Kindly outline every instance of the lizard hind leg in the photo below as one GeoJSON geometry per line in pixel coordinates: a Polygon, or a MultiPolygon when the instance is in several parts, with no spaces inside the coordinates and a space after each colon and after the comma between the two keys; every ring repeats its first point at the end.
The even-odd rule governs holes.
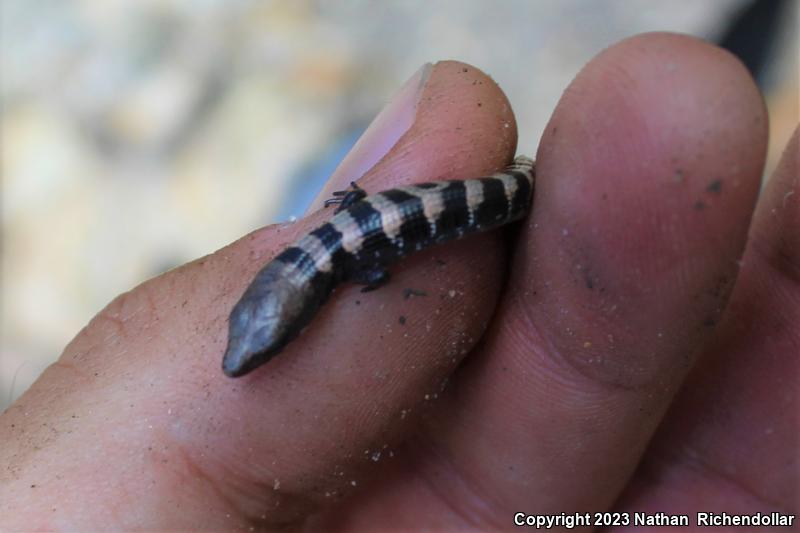
{"type": "Polygon", "coordinates": [[[359,271],[353,278],[352,282],[365,285],[361,290],[361,292],[370,292],[386,284],[390,279],[390,273],[384,268],[380,266],[376,266],[371,268],[359,271]]]}

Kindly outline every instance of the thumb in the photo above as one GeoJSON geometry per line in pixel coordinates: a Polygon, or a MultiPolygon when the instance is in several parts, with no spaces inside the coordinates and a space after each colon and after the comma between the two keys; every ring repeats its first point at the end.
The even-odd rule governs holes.
{"type": "MultiPolygon", "coordinates": [[[[295,224],[269,227],[255,232],[213,254],[154,279],[117,298],[79,334],[56,363],[0,419],[1,459],[9,468],[0,469],[0,513],[27,529],[48,517],[42,528],[62,527],[229,528],[255,521],[276,526],[293,522],[351,490],[357,490],[374,470],[373,458],[389,455],[386,447],[405,430],[428,392],[433,392],[480,335],[491,314],[501,279],[503,255],[498,235],[485,235],[410,258],[396,273],[394,286],[362,296],[353,287],[342,290],[297,341],[266,367],[243,379],[231,380],[219,371],[230,309],[256,271],[280,249],[331,215],[322,210],[295,224]],[[400,288],[411,284],[431,296],[404,300],[400,288]],[[465,287],[458,298],[446,297],[451,287],[465,287]],[[398,326],[398,317],[414,313],[406,325],[398,326]]],[[[505,165],[515,152],[516,130],[506,97],[486,75],[461,63],[445,62],[422,70],[409,126],[371,169],[361,184],[372,191],[415,180],[475,177],[505,165]]],[[[336,175],[348,180],[361,169],[351,171],[346,166],[336,175]]]]}

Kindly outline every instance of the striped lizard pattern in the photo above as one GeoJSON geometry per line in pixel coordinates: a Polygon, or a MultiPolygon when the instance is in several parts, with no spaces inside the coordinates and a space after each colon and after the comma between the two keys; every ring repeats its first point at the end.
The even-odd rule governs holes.
{"type": "Polygon", "coordinates": [[[468,234],[489,230],[523,218],[530,209],[534,186],[534,161],[527,157],[518,155],[513,164],[500,173],[482,178],[421,183],[388,190],[369,196],[354,184],[351,190],[336,193],[326,204],[340,203],[332,219],[311,231],[280,253],[258,272],[230,314],[228,343],[222,365],[225,374],[232,377],[242,376],[268,361],[277,354],[307,326],[338,284],[347,280],[365,285],[364,291],[375,289],[389,280],[387,265],[409,254],[433,245],[457,239],[468,234]]]}

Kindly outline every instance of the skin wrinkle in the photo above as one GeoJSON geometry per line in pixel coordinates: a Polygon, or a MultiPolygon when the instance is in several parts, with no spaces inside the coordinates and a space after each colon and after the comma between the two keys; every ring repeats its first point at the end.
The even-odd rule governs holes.
{"type": "MultiPolygon", "coordinates": [[[[170,291],[158,291],[158,295],[154,296],[152,288],[154,282],[148,281],[142,284],[134,291],[128,291],[116,297],[92,319],[88,328],[106,329],[106,324],[114,327],[104,335],[102,341],[96,344],[100,347],[113,340],[117,343],[130,339],[136,338],[167,316],[162,310],[168,308],[172,311],[177,307],[165,300],[164,304],[157,303],[156,298],[164,300],[164,294],[170,291]]],[[[90,332],[85,330],[85,335],[90,336],[90,332]]],[[[79,341],[80,334],[73,342],[79,341]]],[[[65,353],[69,353],[70,349],[65,349],[65,353]]]]}
{"type": "MultiPolygon", "coordinates": [[[[585,371],[585,365],[576,364],[576,358],[564,354],[550,339],[539,334],[537,343],[529,343],[528,345],[537,346],[544,344],[548,349],[541,348],[536,351],[538,355],[545,356],[556,364],[537,368],[538,371],[548,371],[548,375],[562,382],[570,383],[570,388],[580,391],[585,395],[588,391],[592,394],[606,393],[614,391],[631,392],[646,390],[656,378],[655,374],[645,382],[633,383],[629,380],[606,376],[597,376],[585,371]],[[566,370],[571,368],[572,372],[566,370]]],[[[524,317],[525,323],[538,330],[534,319],[531,315],[528,306],[517,307],[518,316],[524,317]]],[[[522,338],[519,327],[515,332],[509,328],[505,330],[511,342],[515,336],[522,338]]],[[[517,345],[522,347],[526,345],[523,341],[518,341],[517,345]]],[[[609,355],[613,357],[613,352],[609,355]]]]}
{"type": "Polygon", "coordinates": [[[182,476],[175,467],[170,464],[170,468],[176,475],[176,483],[183,484],[187,479],[194,480],[200,479],[214,500],[220,502],[229,510],[231,515],[236,515],[236,510],[240,516],[248,516],[241,504],[237,504],[216,482],[213,476],[209,475],[204,469],[200,467],[201,463],[193,459],[193,454],[187,452],[184,446],[176,442],[174,449],[174,455],[180,464],[180,468],[184,473],[182,476]]]}
{"type": "Polygon", "coordinates": [[[59,359],[50,366],[55,370],[53,371],[64,371],[80,379],[81,382],[85,384],[93,382],[94,380],[85,369],[82,368],[81,365],[73,362],[59,359]]]}
{"type": "MultiPolygon", "coordinates": [[[[591,419],[586,419],[588,420],[584,420],[583,426],[583,430],[582,430],[584,434],[591,434],[591,430],[590,432],[587,427],[587,423],[591,422],[591,419]]],[[[501,333],[496,334],[502,336],[504,340],[507,338],[503,333],[504,332],[499,332],[501,333]]],[[[600,428],[598,428],[597,432],[604,431],[604,429],[600,428]]],[[[560,446],[559,450],[563,450],[565,448],[562,446],[560,446]]],[[[485,368],[480,370],[481,373],[485,372],[485,368]]],[[[612,409],[617,408],[618,410],[618,406],[613,406],[612,404],[612,409]]],[[[461,389],[456,389],[456,392],[459,393],[461,389]]],[[[475,363],[473,358],[473,362],[472,366],[474,367],[475,363]]],[[[559,381],[563,381],[563,375],[559,377],[561,377],[562,379],[559,381]]],[[[576,380],[570,380],[573,384],[576,380]]],[[[473,372],[476,368],[472,368],[473,372]]],[[[464,369],[460,369],[460,371],[466,370],[464,369]]],[[[450,462],[454,464],[454,461],[450,460],[452,461],[450,462]]],[[[618,402],[617,401],[616,399],[614,403],[618,402]]],[[[565,454],[569,456],[569,453],[565,454]]],[[[545,370],[543,369],[537,369],[540,370],[545,370]]],[[[551,384],[552,382],[548,380],[551,384]]],[[[464,394],[468,394],[470,393],[466,393],[464,394]]],[[[498,507],[496,506],[496,508],[500,508],[498,507]]],[[[499,502],[494,502],[497,503],[499,502]]]]}
{"type": "Polygon", "coordinates": [[[688,470],[694,472],[697,477],[705,480],[710,477],[730,487],[735,491],[758,503],[764,508],[788,514],[792,511],[783,507],[781,502],[768,500],[756,490],[739,479],[738,480],[722,470],[711,461],[706,460],[706,454],[694,449],[690,446],[686,445],[673,450],[668,455],[664,449],[658,454],[653,454],[645,464],[644,475],[651,475],[653,480],[657,482],[660,477],[659,473],[665,470],[667,465],[671,468],[679,471],[680,467],[684,467],[688,470]]]}
{"type": "MultiPolygon", "coordinates": [[[[608,390],[607,385],[586,379],[582,375],[580,379],[572,379],[570,373],[562,371],[567,365],[557,366],[543,365],[532,369],[527,358],[521,352],[513,360],[508,362],[508,366],[519,367],[521,371],[512,373],[509,377],[503,376],[510,384],[514,384],[519,387],[546,383],[548,388],[552,390],[558,389],[562,403],[569,404],[581,398],[592,397],[597,397],[599,393],[608,390]]],[[[546,352],[543,348],[534,348],[535,352],[531,355],[537,357],[544,357],[546,352]]],[[[498,335],[510,335],[505,328],[498,335]]],[[[502,367],[501,371],[507,374],[507,367],[502,367]]],[[[541,346],[540,342],[533,346],[541,346]]],[[[459,372],[464,371],[460,367],[459,372]]]]}
{"type": "Polygon", "coordinates": [[[532,306],[525,305],[522,295],[517,293],[511,296],[510,302],[514,310],[509,313],[515,316],[515,324],[504,327],[500,333],[508,342],[519,347],[518,352],[523,353],[530,351],[533,346],[537,357],[545,357],[556,364],[536,367],[536,372],[546,372],[549,379],[557,380],[563,386],[567,385],[569,390],[583,394],[589,393],[593,394],[618,389],[624,391],[636,390],[638,387],[628,386],[621,382],[601,380],[582,372],[580,367],[576,366],[569,357],[563,355],[551,341],[548,336],[542,334],[535,318],[531,313],[532,306]],[[578,371],[576,375],[564,370],[568,368],[578,371]],[[579,376],[580,380],[572,379],[579,376]],[[592,388],[587,389],[587,385],[592,388]]]}
{"type": "MultiPolygon", "coordinates": [[[[244,517],[245,523],[262,526],[283,527],[294,522],[300,517],[318,507],[318,503],[300,491],[301,483],[293,493],[286,491],[292,487],[283,485],[281,491],[275,491],[273,482],[279,475],[272,472],[261,472],[261,478],[265,480],[257,490],[235,470],[227,467],[223,461],[214,461],[212,469],[214,473],[209,473],[209,468],[204,469],[200,465],[209,460],[210,456],[202,450],[193,450],[192,444],[186,445],[174,437],[165,442],[161,433],[161,448],[174,450],[168,455],[176,460],[170,461],[167,467],[174,484],[178,486],[183,486],[190,481],[202,480],[200,487],[206,487],[202,490],[211,501],[223,503],[227,512],[219,508],[218,513],[244,517]],[[294,518],[281,520],[277,522],[261,519],[265,508],[274,508],[279,506],[285,510],[292,510],[294,518]],[[226,473],[229,480],[241,480],[240,484],[229,482],[224,488],[217,481],[221,471],[226,473]],[[163,443],[172,441],[172,445],[163,443]],[[175,462],[180,465],[176,469],[175,462]]],[[[247,462],[248,458],[244,456],[243,461],[247,462]]]]}
{"type": "Polygon", "coordinates": [[[800,262],[791,253],[782,251],[785,249],[792,250],[795,248],[789,238],[780,238],[778,243],[773,242],[775,239],[770,235],[765,236],[759,233],[755,233],[750,240],[749,245],[763,262],[769,265],[771,270],[779,274],[780,277],[791,284],[800,285],[800,262]]]}
{"type": "Polygon", "coordinates": [[[491,497],[491,493],[483,490],[478,490],[482,485],[479,480],[469,478],[463,470],[456,467],[452,460],[452,456],[423,434],[417,434],[412,444],[420,450],[427,450],[430,454],[425,456],[430,465],[434,465],[435,469],[421,469],[420,479],[422,483],[433,494],[437,495],[440,499],[452,513],[461,518],[464,524],[477,528],[492,522],[491,510],[497,508],[497,504],[503,502],[491,497]],[[444,482],[437,476],[442,473],[446,474],[447,478],[444,482]],[[457,491],[460,498],[454,497],[457,491]]]}

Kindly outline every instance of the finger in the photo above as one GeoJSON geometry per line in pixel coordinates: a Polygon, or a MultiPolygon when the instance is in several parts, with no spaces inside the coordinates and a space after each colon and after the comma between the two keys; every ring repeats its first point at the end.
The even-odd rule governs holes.
{"type": "Polygon", "coordinates": [[[796,130],[759,204],[741,270],[727,313],[713,344],[700,360],[669,413],[620,505],[620,509],[689,514],[694,524],[696,511],[741,514],[782,512],[797,514],[800,500],[800,460],[797,453],[800,433],[800,382],[800,339],[797,328],[800,318],[800,181],[798,170],[800,158],[800,131],[796,130]]]}
{"type": "Polygon", "coordinates": [[[479,455],[494,446],[526,484],[526,490],[504,484],[509,506],[540,512],[608,508],[625,484],[698,349],[709,338],[736,274],[736,260],[741,256],[763,166],[766,144],[766,113],[758,91],[742,64],[727,52],[692,38],[667,34],[650,34],[626,40],[597,57],[577,78],[559,104],[540,145],[538,203],[528,226],[526,252],[516,257],[512,285],[520,297],[508,299],[481,364],[465,376],[468,388],[482,393],[456,399],[460,413],[481,413],[465,431],[456,433],[448,444],[464,454],[462,464],[473,465],[479,455]],[[477,440],[486,419],[506,421],[482,442],[477,440]],[[510,384],[502,378],[508,374],[526,377],[510,384]],[[473,440],[479,446],[458,445],[473,440]]]}
{"type": "MultiPolygon", "coordinates": [[[[345,286],[301,337],[264,369],[238,381],[223,377],[220,367],[229,310],[257,269],[281,248],[331,214],[322,211],[297,224],[260,230],[216,253],[156,279],[115,300],[67,348],[64,355],[3,418],[11,445],[0,452],[20,466],[0,500],[19,517],[23,509],[62,519],[108,520],[123,528],[126,522],[113,511],[123,505],[136,527],[233,527],[244,517],[273,525],[292,521],[356,488],[376,457],[388,455],[387,445],[411,420],[428,392],[433,393],[478,337],[492,310],[500,282],[503,256],[498,235],[489,235],[415,256],[395,272],[392,286],[364,295],[345,286]],[[93,499],[75,487],[95,487],[97,479],[114,480],[93,499]],[[403,287],[428,296],[404,299],[403,287]]],[[[432,68],[419,96],[413,123],[361,183],[369,191],[412,181],[480,176],[503,166],[513,157],[517,132],[507,99],[486,75],[467,65],[445,61],[432,68]]]]}
{"type": "Polygon", "coordinates": [[[542,514],[607,509],[623,488],[699,346],[709,337],[735,274],[755,198],[765,151],[766,119],[760,95],[743,66],[728,53],[700,41],[679,35],[649,34],[622,41],[590,62],[566,91],[544,134],[537,159],[537,190],[533,211],[518,244],[508,290],[481,348],[455,378],[451,391],[419,440],[405,451],[420,472],[404,476],[405,490],[373,491],[372,519],[381,508],[396,510],[383,520],[431,521],[444,514],[462,520],[465,527],[511,527],[514,511],[542,514]]]}

